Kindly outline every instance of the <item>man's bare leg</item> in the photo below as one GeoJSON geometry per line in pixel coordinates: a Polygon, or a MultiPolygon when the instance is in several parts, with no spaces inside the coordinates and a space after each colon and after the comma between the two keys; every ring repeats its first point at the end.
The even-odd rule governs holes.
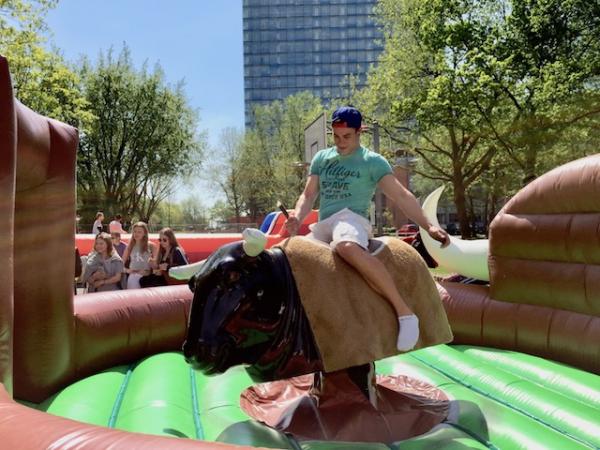
{"type": "Polygon", "coordinates": [[[356,269],[373,289],[385,298],[393,307],[399,319],[399,334],[397,344],[397,348],[402,351],[406,351],[412,349],[417,342],[419,334],[418,319],[404,301],[396,289],[394,282],[388,270],[382,262],[355,243],[351,242],[341,242],[336,246],[335,250],[345,261],[356,269]]]}

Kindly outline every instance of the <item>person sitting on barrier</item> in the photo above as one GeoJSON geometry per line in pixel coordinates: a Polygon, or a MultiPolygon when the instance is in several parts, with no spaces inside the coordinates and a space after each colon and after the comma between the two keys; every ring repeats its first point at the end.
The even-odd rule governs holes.
{"type": "Polygon", "coordinates": [[[87,259],[83,282],[87,282],[88,286],[88,292],[93,292],[110,291],[120,289],[120,282],[123,270],[123,262],[121,258],[114,249],[112,243],[109,233],[101,233],[95,238],[94,250],[87,259]]]}
{"type": "Polygon", "coordinates": [[[315,238],[328,243],[337,254],[360,273],[368,284],[392,305],[398,317],[399,329],[397,348],[401,351],[408,351],[416,345],[419,335],[419,321],[401,297],[390,274],[384,265],[367,251],[369,238],[372,232],[368,214],[370,203],[377,186],[411,219],[426,230],[432,238],[446,246],[450,243],[448,234],[444,230],[430,224],[415,197],[394,176],[390,165],[384,157],[361,146],[360,139],[362,115],[355,107],[339,107],[332,115],[332,124],[335,146],[318,152],[313,158],[307,183],[285,225],[291,235],[296,235],[300,225],[311,209],[316,199],[320,199],[319,221],[309,226],[315,238]]]}
{"type": "Polygon", "coordinates": [[[179,245],[172,228],[167,227],[160,230],[159,235],[160,244],[156,260],[151,261],[153,268],[152,274],[144,276],[140,279],[140,284],[142,288],[148,287],[165,286],[171,284],[176,284],[187,283],[187,281],[182,282],[171,278],[168,274],[169,268],[189,264],[183,250],[179,245]]]}
{"type": "Polygon", "coordinates": [[[125,263],[125,272],[128,276],[126,285],[127,289],[141,288],[139,281],[143,276],[152,274],[151,259],[156,259],[157,247],[154,243],[149,242],[149,231],[146,223],[140,221],[133,224],[131,238],[125,251],[123,259],[125,263]]]}

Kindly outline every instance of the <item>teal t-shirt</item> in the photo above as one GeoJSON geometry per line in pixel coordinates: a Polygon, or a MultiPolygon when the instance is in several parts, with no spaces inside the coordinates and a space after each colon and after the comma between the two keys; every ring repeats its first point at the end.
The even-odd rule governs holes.
{"type": "Polygon", "coordinates": [[[323,220],[341,210],[347,208],[368,219],[369,206],[377,184],[383,176],[392,173],[392,168],[385,158],[361,146],[350,155],[339,155],[336,146],[318,151],[311,163],[310,174],[319,176],[320,201],[319,220],[323,220]]]}

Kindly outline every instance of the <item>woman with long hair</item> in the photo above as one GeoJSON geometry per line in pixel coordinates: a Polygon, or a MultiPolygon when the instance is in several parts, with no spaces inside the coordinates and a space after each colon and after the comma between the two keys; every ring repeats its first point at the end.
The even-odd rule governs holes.
{"type": "Polygon", "coordinates": [[[157,258],[152,261],[153,265],[153,270],[152,274],[145,276],[140,279],[140,283],[141,287],[146,287],[165,286],[171,284],[180,284],[180,282],[171,278],[168,274],[169,268],[182,265],[187,265],[188,263],[185,253],[178,243],[173,230],[167,227],[160,230],[159,235],[159,239],[160,243],[157,258]]]}
{"type": "Polygon", "coordinates": [[[95,292],[116,290],[120,288],[120,282],[123,270],[123,261],[113,247],[111,237],[108,233],[100,233],[96,238],[94,244],[94,250],[87,258],[83,281],[88,283],[88,292],[95,292]]]}
{"type": "Polygon", "coordinates": [[[156,245],[148,240],[149,232],[147,224],[141,221],[133,224],[131,238],[123,256],[125,263],[125,272],[127,275],[127,289],[141,288],[139,280],[144,276],[152,273],[151,259],[156,259],[157,248],[156,245]]]}

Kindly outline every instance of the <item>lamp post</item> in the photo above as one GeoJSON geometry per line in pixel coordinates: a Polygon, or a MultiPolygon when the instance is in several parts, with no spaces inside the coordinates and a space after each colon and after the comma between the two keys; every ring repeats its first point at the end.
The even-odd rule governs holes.
{"type": "MultiPolygon", "coordinates": [[[[377,235],[379,236],[383,235],[383,194],[380,188],[378,186],[375,193],[375,218],[377,231],[377,235]]],[[[380,153],[380,142],[379,125],[377,121],[373,121],[372,124],[373,149],[375,153],[380,153]]]]}

